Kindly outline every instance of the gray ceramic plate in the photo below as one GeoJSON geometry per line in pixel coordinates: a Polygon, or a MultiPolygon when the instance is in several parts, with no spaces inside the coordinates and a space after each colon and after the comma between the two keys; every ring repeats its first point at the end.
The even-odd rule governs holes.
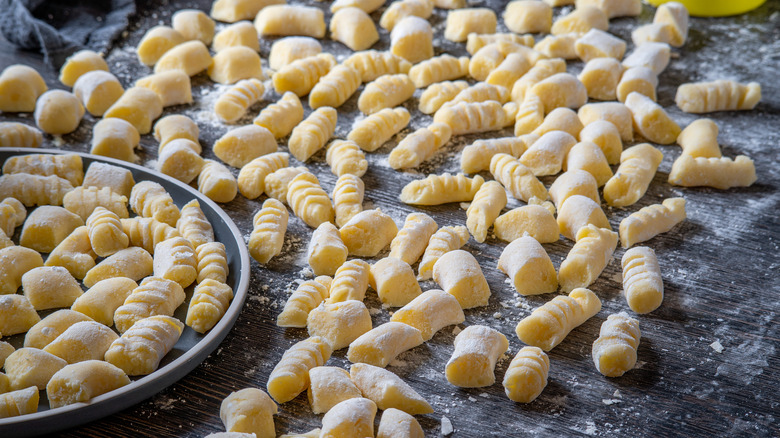
{"type": "MultiPolygon", "coordinates": [[[[45,390],[40,393],[41,402],[37,413],[10,418],[0,419],[0,437],[23,436],[34,436],[74,427],[112,414],[150,397],[182,378],[200,364],[221,342],[233,326],[242,308],[247,295],[250,271],[249,257],[242,235],[234,223],[219,206],[193,188],[165,175],[140,166],[117,160],[88,154],[52,149],[0,148],[0,164],[11,156],[35,153],[49,153],[53,154],[74,153],[82,157],[85,171],[92,162],[102,162],[126,168],[132,172],[136,182],[146,180],[158,182],[170,193],[175,203],[180,207],[196,198],[214,229],[216,240],[225,244],[230,273],[226,282],[233,288],[235,296],[225,315],[215,327],[205,334],[199,334],[187,326],[172,351],[166,355],[156,372],[134,380],[128,385],[95,398],[88,403],[80,403],[49,410],[45,390]]],[[[175,316],[184,322],[193,287],[186,288],[187,298],[184,304],[177,309],[175,316]]],[[[24,334],[10,337],[10,342],[17,348],[21,346],[24,334]]]]}

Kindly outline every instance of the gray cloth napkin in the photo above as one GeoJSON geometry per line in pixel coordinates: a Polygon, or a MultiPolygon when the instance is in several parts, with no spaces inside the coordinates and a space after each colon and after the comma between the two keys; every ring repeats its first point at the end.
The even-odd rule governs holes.
{"type": "Polygon", "coordinates": [[[44,56],[45,61],[58,70],[69,55],[78,50],[86,48],[99,52],[106,53],[114,41],[127,26],[129,16],[136,12],[135,0],[105,0],[101,1],[73,0],[0,0],[0,33],[11,43],[22,49],[40,51],[44,56]]]}

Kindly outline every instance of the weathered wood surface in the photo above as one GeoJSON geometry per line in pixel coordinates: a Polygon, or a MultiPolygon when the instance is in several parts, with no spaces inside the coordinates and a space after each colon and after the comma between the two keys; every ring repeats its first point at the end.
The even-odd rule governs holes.
{"type": "MultiPolygon", "coordinates": [[[[418,418],[429,436],[439,436],[441,417],[451,419],[457,437],[538,435],[777,436],[780,374],[778,363],[778,283],[780,231],[780,171],[777,166],[780,137],[780,1],[772,0],[758,10],[741,17],[691,20],[690,40],[660,78],[659,100],[682,126],[696,118],[680,112],[673,103],[676,86],[685,82],[726,78],[761,82],[764,96],[756,111],[711,114],[721,128],[720,140],[726,156],[747,155],[755,160],[759,181],[750,188],[728,190],[672,188],[666,181],[672,162],[681,153],[677,145],[659,147],[666,155],[646,196],[635,206],[607,211],[613,229],[630,213],[670,196],[684,196],[688,203],[688,220],[673,230],[646,243],[658,253],[667,292],[661,309],[639,317],[642,333],[638,368],[617,379],[604,378],[596,370],[589,355],[600,326],[609,314],[628,309],[621,293],[620,250],[592,288],[603,300],[603,311],[576,330],[551,353],[550,383],[537,401],[526,406],[509,402],[500,383],[487,388],[462,390],[447,384],[442,371],[452,351],[453,328],[442,329],[431,341],[404,354],[390,367],[431,402],[437,412],[418,418]],[[725,347],[721,354],[709,346],[717,340],[725,347]]],[[[63,432],[61,436],[203,436],[223,429],[219,417],[220,401],[232,391],[249,386],[265,387],[268,375],[287,347],[307,336],[303,329],[286,330],[275,327],[275,318],[296,282],[305,276],[305,245],[312,231],[292,216],[283,254],[263,268],[253,261],[250,296],[236,325],[221,346],[190,375],[145,402],[103,420],[63,432]]],[[[505,333],[510,342],[510,352],[495,371],[500,382],[511,358],[522,345],[514,334],[515,323],[554,295],[520,299],[495,266],[505,243],[490,238],[484,245],[471,241],[464,247],[477,256],[493,292],[489,307],[468,310],[466,324],[486,324],[505,333]]],[[[395,142],[369,155],[370,168],[366,176],[366,207],[377,206],[392,215],[400,226],[406,214],[419,209],[401,204],[397,198],[403,185],[425,173],[459,170],[459,151],[475,137],[458,138],[416,172],[398,173],[387,166],[386,157],[395,142]]],[[[172,11],[190,6],[208,11],[210,0],[143,2],[126,38],[108,56],[109,65],[125,86],[151,71],[137,62],[132,49],[150,26],[169,23],[172,11]]],[[[229,128],[215,121],[210,108],[219,92],[202,74],[192,81],[198,105],[168,108],[165,113],[185,113],[200,123],[205,156],[214,158],[209,146],[229,128]]],[[[277,433],[301,432],[319,426],[320,418],[311,413],[305,394],[282,406],[276,419],[277,433]]],[[[48,70],[34,54],[15,51],[0,40],[0,68],[20,61],[43,71],[49,87],[61,88],[54,71],[48,70]]],[[[263,200],[250,201],[240,197],[224,207],[248,237],[252,216],[263,200]]],[[[465,224],[465,212],[457,205],[423,209],[442,225],[465,224]]],[[[77,132],[64,137],[63,148],[87,152],[93,119],[87,116],[77,132]]],[[[652,8],[647,6],[639,19],[614,19],[609,30],[629,41],[631,28],[652,20],[652,8]]],[[[355,118],[357,93],[341,111],[336,136],[345,136],[355,118]]],[[[328,192],[336,182],[320,152],[310,164],[328,192]]],[[[557,267],[573,244],[564,239],[545,246],[557,267]]],[[[390,316],[371,291],[367,299],[376,326],[390,316]]],[[[151,136],[144,136],[142,162],[152,167],[157,147],[151,136]]],[[[437,51],[464,54],[463,46],[436,37],[437,51]]],[[[446,11],[437,10],[431,20],[438,35],[442,34],[446,11]]],[[[344,349],[334,354],[328,365],[348,367],[344,349]]],[[[324,49],[342,55],[348,53],[342,45],[325,40],[324,49]]],[[[425,126],[431,119],[416,112],[410,128],[425,126]]],[[[270,89],[264,102],[252,108],[253,115],[278,96],[270,89]]],[[[261,57],[267,58],[272,40],[262,41],[261,57]]],[[[504,2],[490,1],[480,3],[502,11],[504,2]]],[[[382,31],[382,40],[375,48],[388,48],[387,33],[382,31]]],[[[416,109],[416,97],[404,106],[416,109]]],[[[569,63],[573,71],[582,68],[580,63],[569,63]]],[[[10,115],[0,115],[1,120],[18,119],[10,115]]],[[[328,4],[307,2],[324,9],[328,4]]],[[[436,287],[428,281],[423,290],[436,287]]],[[[543,178],[548,187],[554,178],[543,178]]],[[[20,120],[32,123],[30,115],[20,120]]]]}

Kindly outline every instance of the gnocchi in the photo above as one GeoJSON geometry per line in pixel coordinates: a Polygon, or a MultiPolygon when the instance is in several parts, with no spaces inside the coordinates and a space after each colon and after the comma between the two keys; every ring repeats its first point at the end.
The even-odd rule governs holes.
{"type": "Polygon", "coordinates": [[[293,345],[286,351],[269,376],[267,386],[268,393],[279,403],[284,403],[293,399],[309,387],[309,380],[308,371],[315,367],[322,366],[331,356],[332,348],[325,340],[319,337],[310,337],[293,345]]]}
{"type": "Polygon", "coordinates": [[[395,169],[400,169],[416,167],[433,156],[436,152],[450,140],[452,132],[451,127],[447,124],[438,122],[434,122],[426,128],[422,128],[407,136],[392,150],[388,158],[389,165],[395,169]]]}
{"type": "Polygon", "coordinates": [[[392,75],[384,75],[366,85],[358,100],[358,107],[363,114],[370,115],[376,113],[385,108],[391,108],[401,104],[413,96],[415,89],[415,85],[408,75],[404,74],[396,74],[392,75]]]}
{"type": "Polygon", "coordinates": [[[521,237],[527,233],[532,237],[542,243],[550,243],[558,241],[559,237],[559,229],[553,214],[546,208],[540,205],[529,204],[524,206],[513,209],[497,218],[494,223],[494,228],[495,236],[500,239],[506,241],[511,242],[521,237]]]}
{"type": "Polygon", "coordinates": [[[550,301],[534,310],[531,314],[520,321],[516,327],[516,334],[521,341],[532,346],[537,347],[545,351],[549,351],[562,342],[572,330],[582,324],[601,310],[601,300],[591,291],[584,288],[573,289],[567,296],[557,296],[550,301]]]}
{"type": "Polygon", "coordinates": [[[163,106],[162,100],[157,93],[147,88],[137,86],[129,89],[108,109],[104,115],[105,118],[118,118],[126,121],[132,125],[141,134],[148,134],[151,130],[153,121],[162,114],[163,106]]]}
{"type": "Polygon", "coordinates": [[[197,180],[198,184],[198,190],[209,198],[216,202],[225,203],[232,201],[235,197],[238,191],[238,186],[237,181],[230,170],[225,166],[213,160],[206,159],[197,180]]]}
{"type": "Polygon", "coordinates": [[[184,302],[185,296],[183,289],[178,283],[164,278],[151,276],[145,278],[130,294],[116,311],[114,315],[114,320],[117,330],[122,334],[129,330],[136,322],[148,317],[158,315],[172,316],[175,309],[184,302]]]}
{"type": "Polygon", "coordinates": [[[245,115],[249,107],[261,100],[265,90],[263,83],[259,80],[255,78],[251,78],[242,80],[238,82],[226,92],[219,97],[215,105],[214,110],[218,117],[222,120],[228,123],[233,123],[245,115]]]}
{"type": "Polygon", "coordinates": [[[618,207],[631,205],[637,202],[645,193],[655,174],[657,169],[663,158],[662,152],[649,144],[645,143],[624,150],[621,154],[621,164],[615,174],[604,186],[604,199],[609,205],[618,207]]]}
{"type": "Polygon", "coordinates": [[[382,76],[390,74],[407,74],[412,66],[410,62],[398,55],[388,52],[384,52],[373,50],[368,50],[355,53],[346,59],[343,64],[353,68],[360,73],[362,82],[370,82],[382,76]]]}
{"type": "Polygon", "coordinates": [[[585,288],[594,282],[611,260],[614,251],[617,245],[618,234],[608,229],[599,228],[594,225],[589,224],[578,231],[575,237],[576,243],[559,267],[558,280],[562,290],[568,292],[578,288],[585,288]]]}
{"type": "Polygon", "coordinates": [[[192,247],[196,249],[205,244],[214,241],[214,230],[203,212],[200,208],[200,202],[196,199],[185,204],[181,209],[181,213],[176,223],[176,229],[182,237],[190,241],[192,247]]]}
{"type": "Polygon", "coordinates": [[[339,267],[346,261],[348,253],[347,247],[343,242],[336,226],[329,222],[322,222],[313,233],[307,249],[307,260],[315,275],[334,275],[339,267]]]}
{"type": "Polygon", "coordinates": [[[295,5],[277,4],[279,5],[270,5],[262,8],[255,18],[254,23],[259,35],[263,37],[271,35],[277,35],[286,36],[291,35],[308,36],[316,38],[323,38],[326,32],[326,28],[323,12],[318,8],[295,5]]]}
{"type": "Polygon", "coordinates": [[[508,276],[519,294],[525,296],[555,292],[558,287],[557,274],[550,258],[538,240],[527,234],[515,240],[505,247],[498,261],[497,268],[508,276]]]}
{"type": "Polygon", "coordinates": [[[365,189],[365,185],[360,177],[350,174],[346,174],[339,177],[332,193],[337,226],[343,226],[351,221],[351,219],[361,212],[365,189]]]}
{"type": "Polygon", "coordinates": [[[288,222],[288,213],[286,207],[279,201],[270,197],[264,202],[262,207],[255,215],[253,219],[253,229],[248,242],[248,246],[251,256],[259,263],[267,263],[272,258],[281,253],[288,222]]]}
{"type": "Polygon", "coordinates": [[[459,8],[448,12],[444,34],[444,38],[456,42],[466,41],[468,33],[486,34],[495,33],[497,24],[497,19],[496,14],[493,10],[486,8],[459,8]]]}
{"type": "Polygon", "coordinates": [[[444,291],[455,296],[463,309],[478,307],[487,305],[491,292],[483,273],[475,257],[467,251],[456,249],[440,256],[433,266],[432,273],[434,281],[441,286],[444,291]]]}
{"type": "Polygon", "coordinates": [[[120,369],[110,363],[98,360],[89,360],[73,364],[67,365],[53,375],[46,386],[47,397],[51,408],[55,408],[81,402],[87,402],[93,398],[131,383],[128,376],[120,369]]]}
{"type": "Polygon", "coordinates": [[[249,199],[256,199],[266,190],[266,177],[281,169],[286,168],[289,164],[289,154],[285,152],[274,152],[269,154],[259,156],[243,166],[240,171],[237,179],[238,189],[243,196],[249,199]]]}
{"type": "Polygon", "coordinates": [[[481,243],[485,241],[488,230],[507,203],[507,199],[504,187],[498,181],[489,181],[482,185],[476,194],[466,212],[467,216],[466,226],[476,241],[481,243]]]}
{"type": "Polygon", "coordinates": [[[718,80],[712,82],[690,83],[683,84],[678,87],[675,98],[675,102],[682,111],[690,113],[707,113],[721,111],[744,110],[753,110],[761,98],[761,86],[756,82],[745,84],[728,80],[718,80]]]}
{"type": "Polygon", "coordinates": [[[216,325],[225,314],[234,295],[231,287],[226,284],[212,279],[208,278],[203,280],[197,285],[195,289],[187,311],[187,315],[185,320],[186,324],[198,333],[205,333],[216,325]]]}
{"type": "Polygon", "coordinates": [[[371,114],[361,121],[357,123],[352,130],[348,133],[347,138],[357,144],[361,149],[371,152],[376,150],[386,143],[396,134],[407,126],[411,117],[407,109],[400,107],[395,108],[385,108],[371,114]]]}
{"type": "Polygon", "coordinates": [[[318,81],[324,76],[336,65],[336,61],[334,57],[328,53],[320,54],[297,60],[280,68],[273,76],[274,89],[280,94],[288,92],[292,92],[299,97],[303,96],[309,93],[318,81]]]}
{"type": "Polygon", "coordinates": [[[367,308],[362,301],[354,300],[347,300],[342,302],[330,303],[321,303],[309,312],[306,324],[309,336],[316,336],[320,337],[329,343],[333,350],[337,350],[348,347],[350,343],[372,328],[371,317],[367,308]]]}
{"type": "Polygon", "coordinates": [[[350,368],[350,377],[364,397],[375,402],[378,408],[383,410],[392,409],[398,409],[411,415],[419,415],[432,413],[433,409],[429,403],[409,385],[394,373],[383,368],[364,363],[353,363],[350,368]]]}
{"type": "Polygon", "coordinates": [[[527,167],[519,160],[508,154],[500,153],[494,155],[490,162],[490,171],[494,178],[506,188],[517,199],[527,201],[533,197],[537,197],[541,199],[547,199],[548,195],[547,191],[543,184],[537,179],[532,170],[527,167]]]}
{"type": "Polygon", "coordinates": [[[322,189],[316,176],[308,172],[304,172],[296,176],[289,182],[286,199],[296,216],[309,226],[315,228],[324,222],[333,222],[335,213],[331,202],[326,192],[322,189]]]}
{"type": "Polygon", "coordinates": [[[288,146],[291,154],[300,161],[305,162],[315,153],[324,146],[334,133],[337,122],[337,112],[334,108],[328,107],[320,107],[312,113],[306,119],[293,129],[292,133],[288,142],[288,146]]]}
{"type": "Polygon", "coordinates": [[[673,164],[668,179],[670,184],[687,187],[704,186],[711,187],[723,190],[733,187],[747,187],[753,184],[757,179],[755,167],[753,160],[746,156],[740,155],[733,159],[724,157],[716,158],[692,157],[683,153],[673,164]]]}
{"type": "Polygon", "coordinates": [[[428,59],[412,66],[408,73],[409,77],[417,88],[424,88],[431,84],[441,82],[447,80],[452,80],[468,75],[469,57],[463,57],[457,58],[447,54],[439,56],[428,59]]]}
{"type": "Polygon", "coordinates": [[[322,51],[322,46],[316,39],[309,37],[287,37],[275,41],[272,45],[268,60],[269,65],[272,70],[278,70],[296,60],[320,54],[322,51]]]}
{"type": "Polygon", "coordinates": [[[418,268],[418,274],[421,280],[426,280],[431,279],[433,274],[433,269],[438,260],[446,253],[459,249],[469,240],[469,234],[467,228],[462,226],[447,226],[438,229],[434,234],[432,231],[418,268]]]}
{"type": "Polygon", "coordinates": [[[483,387],[492,385],[495,381],[495,375],[494,370],[499,357],[507,351],[509,345],[505,336],[499,332],[486,326],[474,325],[466,328],[457,335],[454,341],[454,351],[445,368],[445,375],[449,383],[459,387],[483,387]]]}
{"type": "Polygon", "coordinates": [[[314,414],[326,413],[337,404],[345,400],[362,397],[362,393],[355,385],[352,381],[348,372],[342,368],[325,366],[320,366],[309,370],[310,385],[307,390],[307,394],[312,411],[314,414]]]}
{"type": "Polygon", "coordinates": [[[643,208],[627,217],[621,221],[619,229],[621,243],[624,248],[628,248],[637,243],[646,241],[659,234],[667,232],[686,218],[685,205],[685,200],[682,198],[667,198],[660,204],[654,204],[643,208]]]}
{"type": "Polygon", "coordinates": [[[490,139],[484,139],[478,140],[464,148],[461,153],[461,170],[465,173],[475,173],[485,170],[489,170],[491,161],[494,156],[501,153],[510,155],[518,159],[532,143],[539,139],[535,134],[529,134],[518,137],[506,137],[490,139]]]}
{"type": "Polygon", "coordinates": [[[595,365],[599,372],[608,377],[620,377],[626,372],[634,368],[637,358],[637,350],[640,340],[641,334],[638,321],[630,317],[624,312],[609,315],[606,321],[601,325],[599,337],[592,345],[592,357],[595,365]]]}
{"type": "Polygon", "coordinates": [[[309,280],[302,282],[288,299],[282,311],[277,317],[276,325],[282,327],[306,327],[308,314],[328,297],[332,279],[327,276],[318,276],[313,280],[309,280]]]}
{"type": "Polygon", "coordinates": [[[80,123],[85,111],[84,107],[79,99],[73,94],[63,90],[49,90],[41,95],[37,100],[34,113],[35,122],[39,129],[48,134],[57,135],[69,134],[77,129],[80,123]]]}
{"type": "Polygon", "coordinates": [[[415,64],[430,58],[434,56],[433,43],[433,32],[431,27],[427,20],[414,16],[409,16],[404,18],[394,26],[390,34],[390,50],[392,54],[400,57],[413,64],[415,64]]]}
{"type": "Polygon", "coordinates": [[[374,23],[370,16],[360,8],[354,7],[346,7],[337,10],[331,18],[329,27],[332,39],[340,42],[352,50],[357,51],[368,49],[380,39],[374,23]]]}
{"type": "Polygon", "coordinates": [[[331,69],[312,89],[309,96],[309,103],[313,110],[323,107],[332,107],[337,108],[344,104],[355,92],[361,84],[361,78],[359,72],[351,67],[341,64],[331,69]]]}
{"type": "Polygon", "coordinates": [[[274,438],[276,435],[273,417],[279,410],[275,402],[262,390],[255,388],[246,388],[232,393],[222,401],[220,408],[220,417],[228,433],[244,433],[257,438],[274,438]]]}
{"type": "Polygon", "coordinates": [[[391,315],[390,321],[407,324],[419,330],[424,341],[432,339],[436,332],[447,326],[461,324],[465,319],[464,313],[457,299],[453,295],[440,290],[434,289],[422,293],[391,315]]]}
{"type": "Polygon", "coordinates": [[[115,310],[120,307],[133,290],[139,286],[133,279],[125,277],[112,277],[100,281],[96,283],[74,301],[71,307],[71,310],[78,312],[100,323],[110,327],[113,323],[115,310]]]}
{"type": "MultiPolygon", "coordinates": [[[[90,288],[94,286],[102,280],[115,277],[127,277],[137,282],[153,273],[153,258],[145,249],[133,246],[119,251],[95,265],[86,272],[83,281],[84,285],[90,288]]],[[[92,262],[94,265],[94,258],[92,262]]]]}
{"type": "Polygon", "coordinates": [[[425,250],[431,236],[436,232],[438,227],[435,221],[431,217],[424,213],[417,212],[407,215],[403,226],[393,239],[390,245],[391,249],[389,257],[394,257],[402,260],[410,265],[416,263],[425,250]]]}
{"type": "Polygon", "coordinates": [[[33,112],[36,107],[36,102],[39,97],[46,92],[48,88],[45,83],[41,75],[34,69],[28,66],[19,64],[15,64],[4,68],[0,76],[0,107],[0,111],[7,112],[33,112]]]}
{"type": "Polygon", "coordinates": [[[386,257],[371,265],[370,271],[369,282],[372,288],[376,291],[379,298],[382,303],[390,307],[399,307],[404,306],[422,293],[421,289],[409,264],[397,258],[390,257],[386,257]]]}
{"type": "Polygon", "coordinates": [[[626,251],[621,260],[623,277],[623,294],[629,307],[632,311],[642,314],[650,313],[659,307],[663,301],[664,289],[660,267],[655,253],[650,247],[635,247],[626,251]]]}
{"type": "Polygon", "coordinates": [[[350,255],[362,257],[374,257],[392,241],[398,231],[397,227],[392,218],[378,209],[372,209],[363,211],[355,215],[340,228],[341,239],[347,247],[350,255]]]}
{"type": "Polygon", "coordinates": [[[361,259],[353,259],[342,264],[336,271],[332,282],[329,289],[329,295],[327,299],[327,303],[334,303],[351,300],[363,301],[369,283],[370,271],[370,265],[361,259]]]}
{"type": "Polygon", "coordinates": [[[536,399],[546,387],[547,383],[550,362],[548,355],[538,347],[526,346],[520,350],[510,363],[504,376],[503,384],[506,394],[510,400],[521,403],[529,403],[536,399]]]}
{"type": "Polygon", "coordinates": [[[408,325],[398,322],[387,322],[372,329],[359,337],[350,344],[347,354],[348,360],[353,363],[363,363],[384,368],[401,353],[422,344],[423,341],[420,330],[408,325]]]}

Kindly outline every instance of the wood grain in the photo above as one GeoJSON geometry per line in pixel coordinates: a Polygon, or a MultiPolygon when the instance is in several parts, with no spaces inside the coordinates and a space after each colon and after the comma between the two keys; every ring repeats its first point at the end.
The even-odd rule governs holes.
{"type": "MultiPolygon", "coordinates": [[[[780,382],[778,316],[780,177],[777,148],[780,143],[780,83],[777,79],[780,45],[780,1],[772,0],[757,10],[740,17],[691,20],[690,40],[660,78],[659,101],[682,126],[695,119],[674,107],[674,93],[679,83],[726,78],[761,82],[764,96],[756,111],[709,114],[720,126],[724,156],[744,154],[754,158],[759,179],[752,187],[725,191],[704,188],[686,189],[670,186],[666,181],[673,160],[680,154],[679,146],[660,146],[665,158],[646,196],[638,204],[625,209],[606,209],[613,229],[630,213],[671,196],[684,196],[688,203],[688,221],[646,243],[658,253],[666,290],[664,303],[656,312],[638,317],[642,333],[638,368],[617,379],[604,378],[596,370],[589,355],[600,326],[609,314],[628,309],[621,294],[620,259],[624,252],[621,248],[592,288],[603,301],[603,311],[574,331],[551,354],[550,383],[536,402],[524,406],[507,400],[500,383],[487,388],[460,389],[447,384],[442,371],[452,351],[453,330],[446,327],[427,343],[404,354],[390,367],[432,403],[436,413],[418,417],[428,436],[439,436],[441,416],[451,419],[458,437],[613,435],[628,436],[779,436],[777,387],[780,382]],[[725,347],[720,355],[708,346],[717,339],[725,347]]],[[[307,336],[305,330],[276,328],[275,318],[305,268],[304,250],[312,230],[292,216],[283,254],[263,267],[253,261],[249,300],[230,335],[206,361],[185,378],[146,401],[116,415],[59,434],[68,437],[174,436],[196,437],[223,430],[219,415],[220,401],[232,391],[253,385],[264,389],[268,375],[287,347],[307,336]]],[[[430,213],[440,225],[465,224],[465,211],[456,205],[417,209],[398,202],[402,185],[427,173],[459,170],[459,151],[477,136],[456,137],[444,150],[414,172],[395,172],[385,164],[394,141],[369,156],[370,168],[366,175],[367,205],[384,209],[401,225],[405,214],[421,210],[430,213]]],[[[505,244],[490,237],[483,245],[470,240],[465,248],[477,256],[493,292],[489,306],[466,311],[466,324],[486,324],[504,333],[510,341],[510,352],[495,371],[499,383],[512,357],[522,345],[514,334],[515,323],[554,295],[519,299],[495,265],[505,244]]],[[[143,1],[127,35],[107,57],[111,69],[125,86],[151,71],[139,64],[131,50],[149,27],[168,22],[173,11],[187,6],[209,10],[210,0],[158,2],[143,1]]],[[[321,418],[312,414],[304,394],[280,407],[276,421],[277,433],[302,432],[319,426],[321,418]]],[[[50,87],[61,88],[54,71],[48,70],[34,54],[14,50],[0,40],[0,68],[19,61],[41,70],[50,87]]],[[[224,207],[247,237],[251,229],[251,218],[263,200],[250,201],[240,197],[224,207]]],[[[78,131],[64,137],[63,148],[87,152],[94,119],[87,116],[78,131]]],[[[632,27],[652,21],[652,8],[647,6],[639,19],[613,19],[610,31],[629,41],[632,27]]],[[[357,94],[340,110],[336,136],[344,138],[355,118],[357,94]]],[[[214,158],[210,147],[229,127],[201,123],[204,156],[214,158]]],[[[319,152],[309,164],[329,192],[336,181],[319,152]]],[[[557,267],[573,244],[564,239],[545,246],[557,267]]],[[[193,79],[194,94],[206,101],[214,87],[202,74],[193,79]]],[[[169,107],[165,114],[182,113],[197,118],[208,114],[208,107],[169,107]]],[[[156,159],[157,144],[145,135],[141,155],[144,165],[156,159]]],[[[465,54],[463,45],[437,39],[437,51],[465,54]]],[[[430,22],[441,33],[447,11],[437,10],[430,22]]],[[[349,367],[344,350],[335,353],[328,365],[349,367]]],[[[348,53],[340,44],[323,39],[325,50],[341,55],[348,53]]],[[[410,128],[425,126],[431,119],[415,111],[410,128]]],[[[373,315],[375,325],[389,320],[389,311],[382,310],[373,315]]],[[[369,308],[382,309],[375,293],[370,292],[366,302],[369,308]]],[[[266,60],[273,40],[261,40],[261,56],[266,60]]],[[[504,0],[478,3],[502,12],[504,0]]],[[[31,116],[3,115],[0,119],[32,122],[31,116]]],[[[388,48],[388,34],[384,32],[375,49],[388,48]]],[[[250,109],[255,116],[268,100],[250,109]]],[[[403,105],[416,110],[416,98],[403,105]]],[[[306,2],[327,10],[327,3],[306,2]]],[[[570,63],[571,70],[578,71],[582,63],[570,63]]],[[[436,286],[431,282],[424,282],[423,291],[436,286]]],[[[511,135],[509,131],[486,136],[511,135]]],[[[542,179],[548,187],[554,178],[542,179]]],[[[371,14],[377,21],[382,11],[371,14]]]]}

